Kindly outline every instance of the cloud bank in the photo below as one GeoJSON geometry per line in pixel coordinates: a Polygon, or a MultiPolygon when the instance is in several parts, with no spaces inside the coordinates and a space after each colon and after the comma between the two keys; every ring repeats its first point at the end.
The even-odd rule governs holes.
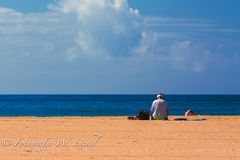
{"type": "Polygon", "coordinates": [[[151,28],[160,27],[211,27],[216,26],[211,22],[200,20],[175,19],[171,18],[151,17],[143,17],[137,9],[129,8],[127,0],[60,0],[55,3],[48,5],[49,11],[46,13],[32,13],[24,14],[8,8],[0,8],[0,43],[2,61],[8,61],[14,63],[27,62],[44,63],[48,64],[59,63],[77,63],[83,60],[92,60],[95,64],[98,61],[113,61],[125,59],[128,62],[148,65],[147,61],[161,65],[161,63],[179,71],[190,71],[199,72],[204,70],[209,62],[209,55],[211,52],[187,36],[174,32],[157,31],[151,28]]]}

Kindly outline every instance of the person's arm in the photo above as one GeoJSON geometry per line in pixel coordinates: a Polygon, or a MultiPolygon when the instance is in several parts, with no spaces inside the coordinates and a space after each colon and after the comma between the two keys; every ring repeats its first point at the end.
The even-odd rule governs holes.
{"type": "Polygon", "coordinates": [[[153,113],[155,104],[155,100],[152,104],[151,109],[151,116],[153,113]]]}
{"type": "Polygon", "coordinates": [[[169,105],[167,103],[167,115],[169,115],[169,105]]]}
{"type": "Polygon", "coordinates": [[[185,116],[188,116],[189,112],[189,110],[185,112],[185,116]]]}

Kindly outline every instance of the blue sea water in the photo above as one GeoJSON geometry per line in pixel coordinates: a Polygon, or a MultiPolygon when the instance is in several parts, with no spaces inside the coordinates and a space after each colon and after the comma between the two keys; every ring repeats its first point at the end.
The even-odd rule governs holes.
{"type": "MultiPolygon", "coordinates": [[[[120,116],[135,115],[142,109],[148,109],[149,111],[152,102],[155,98],[155,95],[0,95],[0,116],[120,116]]],[[[170,115],[183,115],[186,110],[190,108],[194,110],[197,114],[204,115],[240,115],[240,95],[166,95],[166,99],[169,103],[169,109],[170,115]]]]}

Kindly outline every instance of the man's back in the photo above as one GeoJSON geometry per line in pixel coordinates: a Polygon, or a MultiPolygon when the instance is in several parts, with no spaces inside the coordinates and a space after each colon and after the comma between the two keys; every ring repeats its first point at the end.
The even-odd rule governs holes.
{"type": "Polygon", "coordinates": [[[151,108],[152,117],[155,119],[162,119],[167,120],[168,118],[168,104],[165,100],[161,99],[158,99],[154,101],[151,108]]]}

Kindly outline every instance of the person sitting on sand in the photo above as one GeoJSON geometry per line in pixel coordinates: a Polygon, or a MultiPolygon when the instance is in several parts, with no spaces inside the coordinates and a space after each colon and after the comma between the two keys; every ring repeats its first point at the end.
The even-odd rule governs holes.
{"type": "Polygon", "coordinates": [[[168,120],[168,104],[164,99],[164,95],[161,93],[157,95],[157,100],[154,100],[152,104],[151,111],[151,115],[153,120],[168,120]]]}
{"type": "Polygon", "coordinates": [[[192,116],[196,115],[194,111],[191,109],[189,109],[189,110],[185,112],[185,116],[192,116]]]}

